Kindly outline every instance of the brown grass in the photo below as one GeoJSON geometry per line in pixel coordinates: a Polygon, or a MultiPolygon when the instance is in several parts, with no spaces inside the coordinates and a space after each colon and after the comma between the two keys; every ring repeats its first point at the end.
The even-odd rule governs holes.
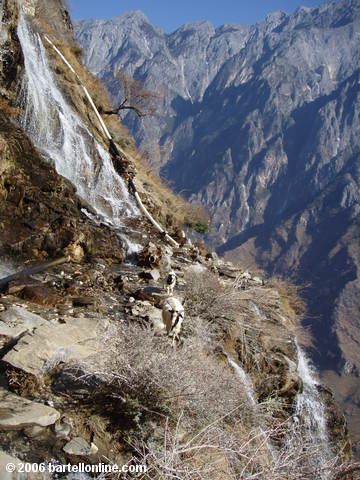
{"type": "Polygon", "coordinates": [[[314,346],[314,340],[310,328],[305,328],[301,323],[302,320],[307,312],[306,304],[302,298],[301,293],[304,287],[300,287],[288,281],[276,277],[272,277],[268,283],[268,285],[275,289],[279,292],[283,306],[287,315],[291,322],[299,345],[308,348],[314,346]]]}
{"type": "Polygon", "coordinates": [[[137,179],[137,183],[142,191],[144,200],[151,212],[158,219],[169,229],[173,227],[199,223],[208,225],[209,217],[204,208],[197,205],[193,205],[188,202],[179,194],[174,193],[166,182],[153,172],[145,160],[137,153],[133,156],[138,172],[137,179]]]}
{"type": "Polygon", "coordinates": [[[8,117],[12,118],[16,118],[18,116],[19,112],[19,108],[17,107],[12,106],[10,102],[5,98],[0,96],[0,111],[8,117]]]}

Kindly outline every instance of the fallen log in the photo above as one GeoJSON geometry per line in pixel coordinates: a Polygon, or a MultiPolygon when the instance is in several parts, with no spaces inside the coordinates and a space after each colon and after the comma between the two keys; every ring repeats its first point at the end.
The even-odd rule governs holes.
{"type": "Polygon", "coordinates": [[[3,293],[7,287],[9,283],[13,281],[33,274],[38,273],[53,267],[69,262],[72,258],[69,256],[65,256],[57,259],[29,267],[1,279],[0,280],[0,293],[3,293]]]}

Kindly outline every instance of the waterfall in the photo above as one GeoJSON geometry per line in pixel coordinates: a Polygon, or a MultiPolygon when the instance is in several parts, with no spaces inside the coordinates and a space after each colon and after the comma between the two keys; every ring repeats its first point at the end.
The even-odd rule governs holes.
{"type": "MultiPolygon", "coordinates": [[[[231,358],[223,349],[223,354],[224,354],[230,366],[232,367],[243,386],[248,400],[251,407],[254,413],[256,413],[258,409],[258,404],[255,398],[253,386],[247,375],[245,371],[241,366],[231,359],[231,358]]],[[[264,445],[267,451],[270,455],[273,461],[277,458],[274,450],[269,440],[268,436],[261,426],[259,424],[258,428],[261,435],[264,440],[264,445]]]]}
{"type": "Polygon", "coordinates": [[[303,351],[297,345],[298,359],[298,373],[303,385],[303,391],[297,395],[295,415],[295,419],[300,422],[304,434],[310,445],[316,447],[318,454],[318,459],[323,467],[333,457],[329,443],[326,420],[325,408],[318,389],[319,385],[315,378],[315,372],[310,362],[303,351]]]}
{"type": "Polygon", "coordinates": [[[246,374],[246,373],[242,367],[235,362],[227,355],[226,356],[227,360],[229,364],[234,370],[236,374],[239,378],[241,382],[244,387],[246,395],[251,406],[256,407],[257,403],[255,399],[253,391],[253,387],[246,374]]]}
{"type": "Polygon", "coordinates": [[[305,425],[315,441],[323,445],[328,445],[328,436],[326,424],[325,411],[318,389],[318,383],[314,377],[314,372],[310,363],[302,350],[298,346],[298,372],[303,384],[303,391],[297,395],[296,410],[296,416],[305,419],[306,423],[305,425]]]}
{"type": "Polygon", "coordinates": [[[0,5],[0,62],[4,61],[3,60],[3,56],[5,52],[5,48],[4,45],[7,40],[7,33],[4,27],[3,28],[4,23],[3,18],[4,13],[4,9],[3,2],[1,2],[0,5]]]}
{"type": "Polygon", "coordinates": [[[298,468],[304,468],[315,478],[325,480],[328,478],[329,468],[334,459],[334,455],[331,448],[328,435],[325,408],[319,390],[319,384],[315,378],[315,371],[309,360],[297,344],[298,362],[298,367],[297,371],[303,386],[302,392],[297,394],[294,414],[287,439],[285,453],[289,451],[297,453],[299,460],[298,468]]]}
{"type": "Polygon", "coordinates": [[[77,190],[77,194],[90,205],[105,222],[115,227],[121,227],[124,223],[124,218],[138,215],[138,209],[129,194],[125,184],[114,170],[110,156],[94,137],[79,116],[69,105],[57,84],[47,61],[46,52],[39,34],[33,31],[22,12],[18,27],[18,35],[24,55],[25,72],[22,90],[22,100],[24,104],[24,116],[22,120],[23,127],[36,146],[55,167],[57,172],[72,182],[77,190]]]}

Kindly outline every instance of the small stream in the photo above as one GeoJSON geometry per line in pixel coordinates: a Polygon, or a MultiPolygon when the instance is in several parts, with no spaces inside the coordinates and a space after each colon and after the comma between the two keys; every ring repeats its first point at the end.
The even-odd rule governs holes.
{"type": "MultiPolygon", "coordinates": [[[[299,434],[299,430],[304,442],[312,455],[308,455],[311,462],[320,469],[325,469],[328,464],[334,456],[331,447],[328,434],[325,407],[320,394],[318,381],[316,379],[316,372],[310,361],[301,348],[297,344],[298,360],[298,374],[303,384],[303,391],[297,395],[294,422],[294,428],[299,434]]],[[[320,474],[319,478],[327,479],[327,476],[325,472],[323,476],[320,474]]]]}
{"type": "MultiPolygon", "coordinates": [[[[244,369],[238,364],[223,350],[223,352],[230,366],[232,367],[243,386],[249,403],[254,413],[256,413],[258,409],[258,404],[255,398],[254,394],[254,390],[253,386],[244,369]]],[[[264,444],[268,452],[274,461],[276,457],[276,454],[272,446],[266,433],[260,425],[258,425],[259,431],[264,440],[264,444]]]]}

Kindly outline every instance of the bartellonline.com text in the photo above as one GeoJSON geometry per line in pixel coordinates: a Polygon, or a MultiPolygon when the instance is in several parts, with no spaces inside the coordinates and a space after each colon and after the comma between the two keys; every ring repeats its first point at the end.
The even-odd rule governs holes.
{"type": "Polygon", "coordinates": [[[125,464],[123,465],[99,463],[95,464],[87,464],[83,463],[73,464],[61,464],[48,462],[40,463],[8,463],[5,470],[9,473],[15,472],[24,473],[42,473],[46,472],[51,473],[122,473],[141,474],[146,473],[147,469],[146,465],[129,465],[125,464]]]}

